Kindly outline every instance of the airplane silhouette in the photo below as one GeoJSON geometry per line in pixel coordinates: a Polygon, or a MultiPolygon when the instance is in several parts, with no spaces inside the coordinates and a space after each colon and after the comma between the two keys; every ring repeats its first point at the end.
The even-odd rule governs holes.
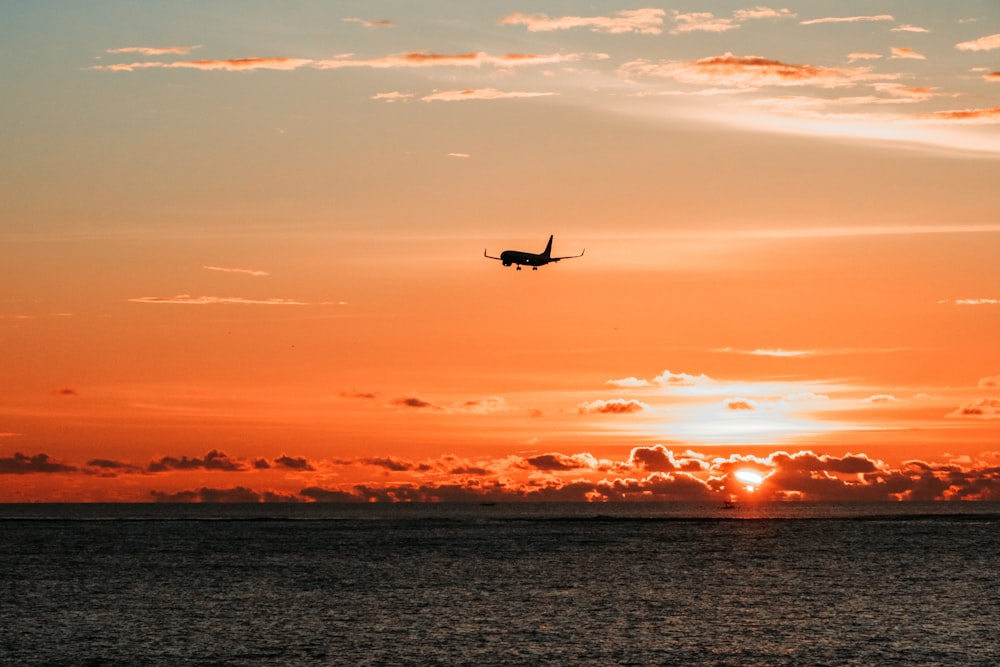
{"type": "Polygon", "coordinates": [[[501,261],[505,267],[516,263],[516,270],[521,270],[521,265],[531,266],[534,271],[540,266],[565,259],[574,258],[583,256],[585,250],[578,255],[571,256],[555,257],[551,257],[551,250],[553,241],[553,237],[551,234],[544,251],[538,254],[514,250],[504,250],[499,257],[494,257],[487,254],[487,250],[484,248],[484,257],[501,261]]]}

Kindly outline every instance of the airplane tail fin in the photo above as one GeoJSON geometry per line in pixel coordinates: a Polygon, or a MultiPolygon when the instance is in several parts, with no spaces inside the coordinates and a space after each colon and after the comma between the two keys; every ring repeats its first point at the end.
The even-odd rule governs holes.
{"type": "Polygon", "coordinates": [[[551,252],[553,241],[554,235],[550,235],[548,242],[544,251],[542,254],[546,257],[551,257],[551,252]]]}

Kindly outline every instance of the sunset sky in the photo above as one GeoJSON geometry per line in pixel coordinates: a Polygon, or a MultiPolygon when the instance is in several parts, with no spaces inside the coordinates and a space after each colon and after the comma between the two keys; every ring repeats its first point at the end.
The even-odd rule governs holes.
{"type": "Polygon", "coordinates": [[[811,1],[775,4],[682,1],[650,5],[601,2],[8,2],[0,28],[0,502],[213,500],[715,500],[726,496],[823,500],[1000,499],[1000,5],[994,0],[811,1]],[[523,272],[482,257],[508,248],[539,252],[554,233],[554,254],[586,256],[523,272]]]}

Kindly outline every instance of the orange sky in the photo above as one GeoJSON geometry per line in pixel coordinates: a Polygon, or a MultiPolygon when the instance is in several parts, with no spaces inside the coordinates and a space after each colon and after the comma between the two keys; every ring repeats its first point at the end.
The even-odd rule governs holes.
{"type": "Polygon", "coordinates": [[[530,5],[293,4],[277,12],[266,2],[144,8],[26,3],[6,12],[0,35],[6,104],[0,111],[0,254],[0,501],[710,499],[748,493],[737,470],[762,474],[755,498],[863,499],[1000,498],[1000,189],[1000,8],[991,0],[933,5],[897,2],[815,2],[768,6],[681,2],[668,6],[530,5]],[[556,254],[586,256],[519,273],[482,257],[509,248],[540,252],[551,233],[556,254]]]}

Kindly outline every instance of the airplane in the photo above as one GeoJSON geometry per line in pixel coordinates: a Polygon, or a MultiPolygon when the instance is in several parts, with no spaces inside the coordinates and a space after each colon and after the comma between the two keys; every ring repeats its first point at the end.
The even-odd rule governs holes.
{"type": "Polygon", "coordinates": [[[571,256],[555,257],[551,257],[551,251],[553,240],[553,236],[551,234],[544,251],[538,254],[514,250],[504,250],[499,257],[494,257],[487,254],[487,250],[484,248],[484,257],[501,261],[505,267],[514,264],[519,272],[521,269],[522,265],[531,266],[534,271],[539,267],[552,262],[557,262],[563,259],[575,258],[583,256],[585,250],[578,255],[571,256]]]}

